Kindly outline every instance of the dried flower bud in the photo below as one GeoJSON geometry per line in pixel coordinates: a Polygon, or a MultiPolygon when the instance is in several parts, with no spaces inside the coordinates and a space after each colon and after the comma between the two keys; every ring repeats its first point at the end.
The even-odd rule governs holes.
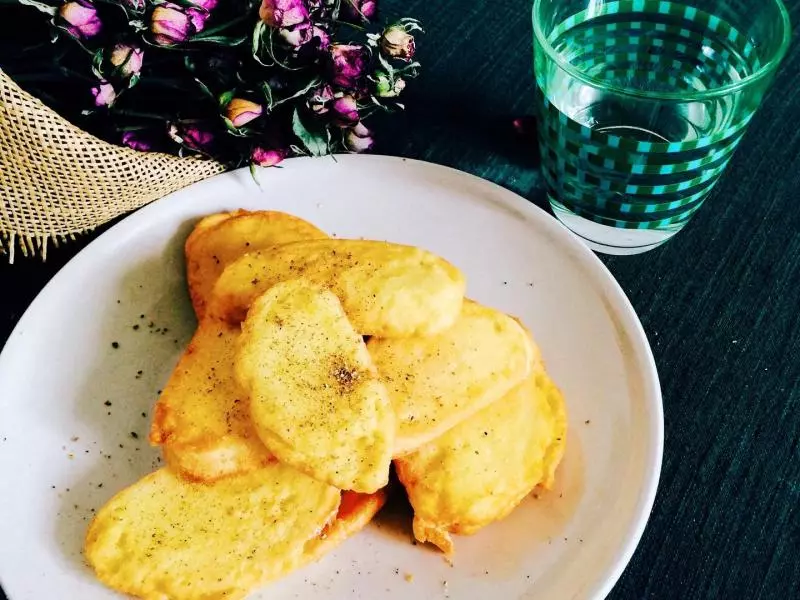
{"type": "Polygon", "coordinates": [[[138,12],[142,11],[145,7],[145,0],[122,0],[122,4],[131,9],[138,12]]]}
{"type": "Polygon", "coordinates": [[[323,85],[313,89],[309,95],[307,103],[309,108],[316,114],[321,115],[325,114],[329,111],[330,105],[334,98],[334,94],[332,88],[328,85],[323,85]]]}
{"type": "Polygon", "coordinates": [[[302,23],[308,20],[309,15],[308,8],[304,0],[263,0],[259,12],[260,17],[269,27],[278,28],[288,27],[302,23]]]}
{"type": "Polygon", "coordinates": [[[346,20],[359,22],[360,21],[368,21],[375,17],[377,13],[377,0],[342,0],[341,7],[342,16],[346,20]]]}
{"type": "Polygon", "coordinates": [[[125,145],[137,151],[150,151],[153,147],[152,142],[146,137],[135,131],[127,131],[122,134],[121,142],[125,145]]]}
{"type": "Polygon", "coordinates": [[[287,157],[287,151],[283,149],[269,149],[261,147],[255,147],[251,153],[251,159],[252,163],[262,167],[270,167],[278,164],[287,157]]]}
{"type": "Polygon", "coordinates": [[[234,127],[241,127],[254,120],[262,114],[263,110],[262,106],[254,102],[240,98],[233,98],[227,106],[225,115],[234,127]]]}
{"type": "Polygon", "coordinates": [[[210,131],[198,124],[194,123],[186,123],[184,124],[171,124],[168,131],[169,136],[175,141],[193,150],[200,152],[208,152],[214,140],[214,135],[210,131]]]}
{"type": "Polygon", "coordinates": [[[186,9],[186,12],[189,17],[196,32],[202,31],[205,27],[206,22],[211,15],[211,11],[217,6],[218,0],[186,0],[192,7],[186,9]]]}
{"type": "Polygon", "coordinates": [[[57,22],[69,32],[73,37],[81,39],[88,39],[98,34],[102,28],[102,24],[94,6],[89,0],[74,0],[65,3],[60,8],[58,12],[57,22]]]}
{"type": "Polygon", "coordinates": [[[210,12],[217,6],[219,0],[185,0],[194,7],[210,12]]]}
{"type": "Polygon", "coordinates": [[[386,28],[383,33],[380,39],[380,45],[382,52],[388,56],[406,61],[410,61],[413,57],[415,52],[415,43],[414,36],[407,32],[406,28],[402,25],[395,24],[386,28]]]}
{"type": "Polygon", "coordinates": [[[398,77],[394,78],[384,71],[377,71],[374,76],[375,84],[375,96],[382,98],[390,98],[398,96],[402,92],[406,85],[406,83],[402,78],[398,77]]]}
{"type": "Polygon", "coordinates": [[[312,26],[312,43],[316,43],[316,48],[321,51],[326,51],[330,47],[331,41],[331,37],[328,31],[321,27],[316,25],[312,26]]]}
{"type": "Polygon", "coordinates": [[[357,89],[365,71],[367,63],[368,53],[367,49],[363,46],[355,44],[335,44],[330,47],[330,55],[329,69],[332,83],[337,86],[346,89],[357,89]]]}
{"type": "Polygon", "coordinates": [[[127,78],[137,75],[141,72],[143,57],[143,49],[126,44],[117,44],[112,49],[109,60],[112,65],[117,68],[120,75],[127,78]]]}
{"type": "Polygon", "coordinates": [[[178,44],[187,41],[197,30],[192,19],[186,10],[172,3],[157,5],[151,16],[150,30],[153,36],[153,40],[156,44],[167,46],[178,44]]]}
{"type": "Polygon", "coordinates": [[[372,149],[374,145],[372,134],[361,122],[346,130],[343,138],[345,147],[352,152],[364,152],[372,149]]]}
{"type": "Polygon", "coordinates": [[[346,127],[354,125],[359,121],[358,105],[356,99],[350,95],[346,95],[335,99],[332,105],[332,109],[334,117],[334,122],[341,127],[346,127]]]}
{"type": "Polygon", "coordinates": [[[91,92],[94,98],[95,107],[109,107],[116,101],[116,93],[112,84],[102,79],[99,84],[91,88],[91,92]]]}
{"type": "Polygon", "coordinates": [[[299,24],[287,27],[278,28],[278,35],[283,42],[289,47],[298,48],[306,44],[312,39],[313,31],[311,24],[307,22],[304,22],[299,24]]]}

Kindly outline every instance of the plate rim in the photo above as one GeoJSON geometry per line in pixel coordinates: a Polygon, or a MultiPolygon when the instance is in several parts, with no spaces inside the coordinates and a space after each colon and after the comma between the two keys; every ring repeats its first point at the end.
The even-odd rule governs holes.
{"type": "MultiPolygon", "coordinates": [[[[573,260],[595,273],[593,286],[601,285],[604,292],[612,296],[619,316],[623,319],[624,330],[628,333],[634,353],[642,363],[643,397],[653,404],[650,438],[653,449],[646,463],[646,471],[634,511],[636,517],[629,523],[626,542],[619,548],[605,576],[600,578],[588,590],[589,598],[605,598],[614,587],[631,560],[641,540],[652,512],[660,480],[664,446],[664,422],[663,399],[655,358],[640,319],[624,290],[608,268],[582,241],[546,211],[520,195],[496,183],[473,174],[448,166],[416,159],[389,155],[346,155],[335,155],[336,163],[381,163],[390,168],[427,169],[465,180],[473,190],[480,185],[494,193],[493,200],[498,200],[521,211],[571,250],[573,260]]],[[[167,204],[176,204],[199,188],[212,185],[221,180],[235,181],[244,176],[250,177],[249,169],[245,167],[214,175],[162,197],[125,216],[89,243],[59,269],[41,289],[22,314],[0,351],[0,377],[3,376],[8,355],[32,318],[43,298],[73,271],[78,269],[112,238],[119,240],[121,234],[131,235],[167,204]]],[[[291,168],[314,168],[323,158],[311,157],[297,157],[283,162],[291,168]]],[[[267,177],[268,168],[258,168],[259,175],[267,177]]],[[[7,593],[0,573],[0,587],[7,593]]]]}

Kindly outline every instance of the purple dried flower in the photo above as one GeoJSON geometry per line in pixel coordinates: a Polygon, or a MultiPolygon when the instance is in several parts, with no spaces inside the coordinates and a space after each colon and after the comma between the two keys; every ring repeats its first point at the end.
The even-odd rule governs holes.
{"type": "Polygon", "coordinates": [[[145,0],[123,0],[123,4],[129,8],[135,11],[140,11],[144,9],[145,5],[145,0]]]}
{"type": "Polygon", "coordinates": [[[202,31],[205,27],[206,22],[211,15],[206,11],[197,9],[190,8],[185,11],[189,18],[194,29],[195,33],[202,31]]]}
{"type": "Polygon", "coordinates": [[[227,105],[225,116],[235,128],[241,127],[261,116],[263,110],[262,106],[254,102],[240,98],[233,98],[227,105]]]}
{"type": "Polygon", "coordinates": [[[170,137],[175,141],[193,150],[200,152],[208,152],[214,140],[214,135],[210,131],[195,123],[188,123],[184,124],[171,124],[168,131],[170,137]]]}
{"type": "Polygon", "coordinates": [[[302,23],[308,20],[309,15],[308,8],[304,0],[263,0],[259,12],[259,16],[261,20],[271,27],[276,28],[288,27],[302,23]]]}
{"type": "Polygon", "coordinates": [[[61,26],[65,28],[73,37],[81,39],[88,39],[98,34],[102,28],[102,24],[94,6],[89,0],[74,0],[65,3],[59,8],[57,20],[61,26]]]}
{"type": "Polygon", "coordinates": [[[334,122],[341,127],[345,127],[355,125],[359,120],[358,106],[355,98],[349,94],[335,99],[332,105],[332,109],[334,116],[334,122]]]}
{"type": "Polygon", "coordinates": [[[94,102],[97,107],[108,107],[112,105],[116,99],[116,93],[112,84],[102,79],[97,85],[91,88],[91,92],[94,98],[94,102]]]}
{"type": "Polygon", "coordinates": [[[331,37],[328,31],[321,27],[316,25],[314,25],[312,29],[312,40],[315,40],[316,42],[317,49],[321,51],[326,51],[330,47],[331,41],[331,37]]]}
{"type": "Polygon", "coordinates": [[[358,87],[363,76],[367,63],[368,51],[364,46],[356,44],[335,44],[330,47],[330,58],[329,69],[331,76],[332,83],[337,86],[347,89],[354,89],[358,87]]]}
{"type": "Polygon", "coordinates": [[[377,0],[343,0],[341,6],[342,15],[345,17],[345,20],[368,21],[377,15],[377,0]]]}
{"type": "Polygon", "coordinates": [[[288,46],[298,48],[306,44],[312,39],[313,29],[309,22],[304,22],[288,27],[282,27],[278,29],[278,34],[282,41],[288,46]]]}
{"type": "Polygon", "coordinates": [[[326,114],[329,110],[330,104],[334,97],[333,89],[328,85],[323,85],[315,88],[310,92],[307,102],[309,108],[316,114],[321,115],[326,114]]]}
{"type": "Polygon", "coordinates": [[[211,15],[211,11],[217,6],[218,0],[186,0],[187,3],[191,5],[191,7],[187,8],[186,12],[195,29],[195,32],[201,32],[205,27],[206,22],[211,15]]]}
{"type": "Polygon", "coordinates": [[[121,143],[137,151],[151,151],[153,146],[151,141],[146,137],[141,135],[137,132],[133,131],[127,131],[122,134],[121,143]]]}
{"type": "Polygon", "coordinates": [[[110,63],[117,68],[121,76],[128,78],[139,74],[142,68],[143,56],[143,50],[135,46],[124,44],[118,44],[113,47],[110,56],[110,63]]]}
{"type": "Polygon", "coordinates": [[[192,9],[185,10],[179,6],[171,3],[156,6],[151,16],[150,30],[152,34],[153,40],[156,44],[167,46],[178,44],[187,41],[197,30],[193,21],[197,19],[197,15],[204,14],[192,9]],[[196,13],[194,20],[190,15],[189,11],[196,13]]]}
{"type": "Polygon", "coordinates": [[[278,164],[285,159],[288,153],[285,149],[277,149],[271,148],[255,147],[251,153],[251,159],[252,163],[262,167],[270,167],[278,164]]]}
{"type": "Polygon", "coordinates": [[[388,27],[384,30],[380,40],[380,47],[384,54],[391,57],[406,61],[410,61],[413,57],[415,52],[415,43],[414,36],[409,33],[403,25],[394,24],[388,27]]]}
{"type": "Polygon", "coordinates": [[[194,7],[203,10],[207,12],[211,12],[218,4],[218,0],[185,0],[194,7]]]}
{"type": "Polygon", "coordinates": [[[372,134],[363,124],[359,122],[351,128],[347,129],[344,135],[344,143],[346,148],[352,152],[364,152],[372,149],[374,145],[372,134]]]}

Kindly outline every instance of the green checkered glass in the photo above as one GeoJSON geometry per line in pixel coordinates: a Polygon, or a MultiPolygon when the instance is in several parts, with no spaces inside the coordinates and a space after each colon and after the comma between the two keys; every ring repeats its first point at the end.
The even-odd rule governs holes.
{"type": "Polygon", "coordinates": [[[533,14],[538,130],[543,172],[550,202],[557,218],[595,250],[616,254],[633,254],[655,248],[678,232],[698,210],[721,175],[769,85],[790,41],[788,13],[780,0],[705,1],[701,0],[534,0],[533,14]]]}

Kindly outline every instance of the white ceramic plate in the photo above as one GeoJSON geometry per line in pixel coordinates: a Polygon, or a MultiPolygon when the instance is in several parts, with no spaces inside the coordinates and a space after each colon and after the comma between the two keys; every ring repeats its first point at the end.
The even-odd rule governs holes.
{"type": "Polygon", "coordinates": [[[23,316],[0,356],[0,580],[11,600],[119,598],[94,580],[81,558],[82,539],[93,512],[118,491],[158,465],[158,453],[146,443],[152,405],[195,326],[184,284],[182,242],[199,216],[238,207],[283,210],[309,220],[338,237],[365,237],[419,245],[444,256],[466,272],[470,297],[521,317],[534,333],[553,378],[563,388],[569,412],[568,448],[555,491],[525,500],[511,516],[471,537],[458,537],[454,568],[430,548],[412,545],[407,520],[389,513],[318,563],[274,585],[257,598],[410,598],[531,598],[551,600],[602,598],[608,593],[632,555],[652,507],[661,464],[663,437],[662,405],[654,360],[640,324],[624,293],[598,259],[550,216],[507,190],[464,173],[429,164],[386,157],[345,157],[336,159],[299,159],[260,173],[262,192],[245,171],[222,175],[180,191],[133,214],[94,241],[55,276],[23,316]]]}

